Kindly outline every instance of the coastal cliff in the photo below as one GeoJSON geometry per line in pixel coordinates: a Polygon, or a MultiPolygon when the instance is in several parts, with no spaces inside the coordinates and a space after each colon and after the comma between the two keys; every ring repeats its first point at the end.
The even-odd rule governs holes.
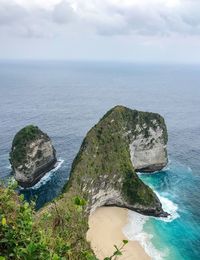
{"type": "Polygon", "coordinates": [[[160,216],[167,216],[167,213],[163,211],[161,203],[153,191],[139,179],[135,171],[136,170],[153,171],[162,169],[167,163],[167,153],[166,149],[167,139],[167,130],[164,120],[159,114],[137,111],[121,106],[116,106],[105,114],[103,118],[88,132],[72,165],[69,181],[64,190],[70,191],[75,194],[78,194],[87,200],[88,204],[87,208],[88,212],[92,212],[97,208],[103,206],[115,206],[127,208],[147,215],[160,216]]]}
{"type": "Polygon", "coordinates": [[[20,186],[27,188],[32,186],[38,182],[45,174],[47,172],[53,168],[57,160],[56,157],[56,152],[48,135],[44,133],[36,126],[29,125],[19,131],[15,136],[13,141],[11,150],[10,155],[10,161],[14,174],[15,179],[16,179],[20,186]]]}
{"type": "MultiPolygon", "coordinates": [[[[58,259],[62,258],[78,260],[97,259],[86,237],[88,225],[89,214],[99,207],[104,206],[114,206],[131,209],[140,213],[160,217],[165,217],[169,214],[163,211],[161,203],[152,189],[143,183],[136,174],[136,170],[152,171],[163,168],[167,162],[167,153],[166,149],[167,139],[167,132],[164,119],[158,114],[137,111],[121,106],[117,106],[108,111],[99,122],[87,134],[73,163],[69,179],[62,194],[36,213],[23,201],[23,197],[15,195],[14,191],[0,186],[0,203],[2,207],[0,228],[4,235],[9,234],[9,239],[2,242],[2,254],[6,256],[12,254],[16,260],[21,257],[22,247],[25,256],[33,254],[32,248],[36,259],[58,259]],[[13,246],[14,241],[20,250],[16,250],[13,246]],[[13,241],[10,237],[13,233],[13,241]],[[9,202],[14,199],[15,203],[9,202]]],[[[33,184],[48,170],[53,167],[56,160],[55,151],[48,136],[35,126],[28,126],[18,132],[13,141],[10,159],[16,178],[21,185],[28,186],[33,184]]]]}

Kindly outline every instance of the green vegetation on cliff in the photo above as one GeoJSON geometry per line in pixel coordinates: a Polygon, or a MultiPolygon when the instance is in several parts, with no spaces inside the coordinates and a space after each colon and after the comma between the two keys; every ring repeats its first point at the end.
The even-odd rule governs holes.
{"type": "Polygon", "coordinates": [[[15,167],[19,166],[19,165],[23,164],[26,159],[26,150],[27,144],[36,139],[36,138],[42,134],[41,130],[36,126],[30,125],[29,125],[20,130],[15,136],[12,145],[12,149],[10,155],[10,160],[15,167]]]}
{"type": "Polygon", "coordinates": [[[153,204],[157,202],[157,201],[153,192],[147,185],[144,186],[143,182],[139,179],[135,177],[135,173],[131,172],[128,172],[125,177],[124,183],[123,184],[122,191],[124,195],[131,204],[139,203],[140,205],[149,206],[149,207],[153,204]]]}
{"type": "MultiPolygon", "coordinates": [[[[146,125],[145,131],[147,135],[150,127],[154,128],[155,126],[152,120],[157,120],[158,124],[165,130],[165,126],[164,119],[159,114],[142,112],[136,110],[132,110],[122,106],[117,106],[107,112],[99,122],[87,134],[82,144],[79,152],[73,163],[69,183],[66,185],[65,190],[72,189],[83,196],[88,200],[92,200],[91,195],[87,192],[93,187],[100,187],[102,182],[102,175],[107,176],[106,180],[112,188],[119,190],[128,203],[133,204],[137,203],[143,206],[157,206],[158,200],[152,190],[142,182],[136,174],[130,158],[130,151],[129,149],[130,137],[137,134],[136,124],[146,125]],[[123,179],[121,184],[118,179],[123,179]]],[[[167,142],[167,136],[165,133],[165,142],[167,142]]]]}

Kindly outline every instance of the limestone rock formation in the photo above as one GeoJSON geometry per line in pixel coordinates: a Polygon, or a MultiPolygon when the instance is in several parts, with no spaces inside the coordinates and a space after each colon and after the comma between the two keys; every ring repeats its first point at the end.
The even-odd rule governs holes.
{"type": "Polygon", "coordinates": [[[32,186],[38,182],[45,174],[47,172],[52,169],[57,161],[56,156],[56,152],[48,135],[44,133],[36,126],[29,125],[19,131],[15,136],[12,144],[12,148],[10,154],[10,161],[14,174],[15,178],[18,182],[20,186],[27,188],[32,186]]]}
{"type": "Polygon", "coordinates": [[[72,165],[69,181],[65,189],[75,195],[82,195],[88,202],[88,212],[94,211],[97,207],[104,206],[115,206],[124,207],[147,215],[162,216],[169,215],[163,211],[161,203],[154,192],[140,180],[135,171],[136,170],[152,171],[160,169],[166,165],[167,161],[167,153],[166,149],[167,139],[167,132],[164,120],[159,114],[137,111],[121,106],[116,106],[105,114],[103,118],[88,133],[83,141],[79,152],[72,165]]]}
{"type": "Polygon", "coordinates": [[[167,147],[167,130],[163,118],[158,115],[154,114],[148,114],[150,120],[143,119],[148,121],[139,120],[146,114],[140,112],[135,128],[135,132],[129,133],[130,142],[129,146],[131,158],[132,163],[136,171],[149,172],[159,171],[166,166],[168,162],[166,145],[167,147]],[[156,119],[150,119],[152,116],[156,119]]]}

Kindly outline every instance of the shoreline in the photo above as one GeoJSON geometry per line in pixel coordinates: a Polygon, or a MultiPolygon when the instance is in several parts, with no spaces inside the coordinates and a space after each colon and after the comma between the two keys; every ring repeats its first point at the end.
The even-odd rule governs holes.
{"type": "Polygon", "coordinates": [[[91,243],[91,247],[93,250],[96,256],[99,260],[103,260],[104,258],[112,255],[115,250],[114,245],[117,245],[119,248],[122,244],[122,240],[128,240],[129,242],[125,246],[122,251],[122,256],[120,256],[116,259],[123,260],[149,260],[150,258],[140,244],[136,241],[131,241],[126,238],[122,231],[124,227],[128,222],[128,210],[123,208],[113,207],[102,207],[99,208],[89,216],[89,229],[87,233],[87,240],[91,243]]]}

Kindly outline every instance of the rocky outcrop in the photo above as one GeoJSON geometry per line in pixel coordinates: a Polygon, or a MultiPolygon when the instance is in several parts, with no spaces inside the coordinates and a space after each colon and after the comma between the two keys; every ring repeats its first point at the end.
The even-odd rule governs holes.
{"type": "Polygon", "coordinates": [[[130,142],[129,146],[131,158],[132,163],[136,171],[148,172],[152,172],[160,170],[167,165],[168,160],[167,155],[167,151],[166,147],[167,143],[167,130],[163,118],[158,115],[154,114],[155,119],[151,120],[150,125],[147,124],[149,123],[139,119],[142,114],[139,114],[138,121],[136,124],[134,134],[130,133],[130,142]]]}
{"type": "Polygon", "coordinates": [[[168,214],[163,211],[161,203],[154,192],[140,180],[135,171],[136,170],[154,171],[160,169],[166,165],[167,161],[167,154],[166,150],[167,138],[167,132],[164,120],[160,115],[153,113],[141,112],[136,110],[132,110],[122,106],[117,106],[107,112],[103,118],[87,134],[82,144],[79,152],[72,165],[69,181],[65,189],[69,191],[73,194],[83,196],[88,202],[87,212],[93,212],[97,207],[104,206],[113,206],[124,207],[147,215],[160,216],[167,216],[168,214]]]}
{"type": "Polygon", "coordinates": [[[45,174],[45,173],[54,168],[56,161],[57,161],[56,156],[56,152],[48,135],[42,132],[38,127],[30,125],[20,130],[15,136],[12,144],[12,148],[10,154],[10,161],[14,174],[15,178],[18,182],[20,186],[27,188],[32,186],[38,182],[45,174]]]}

